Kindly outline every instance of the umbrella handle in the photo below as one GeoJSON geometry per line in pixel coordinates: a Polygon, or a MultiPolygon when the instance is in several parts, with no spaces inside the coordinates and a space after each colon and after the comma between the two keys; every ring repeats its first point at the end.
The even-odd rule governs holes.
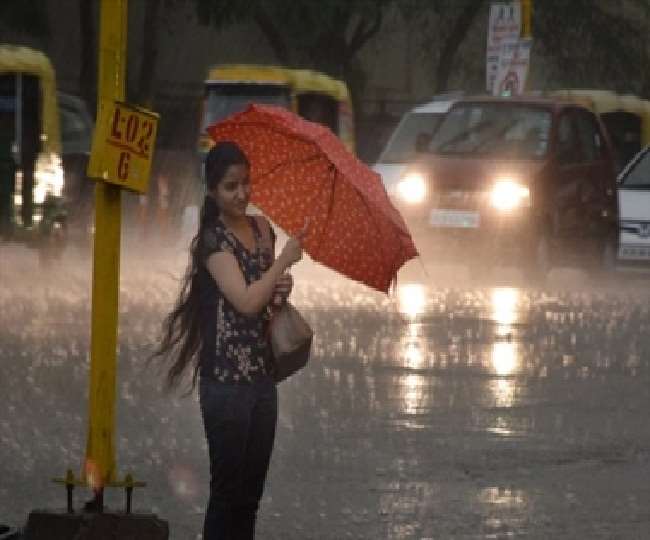
{"type": "Polygon", "coordinates": [[[301,230],[296,234],[294,238],[295,238],[302,244],[305,237],[307,236],[310,223],[311,223],[311,218],[312,217],[309,216],[305,217],[303,226],[301,230]]]}

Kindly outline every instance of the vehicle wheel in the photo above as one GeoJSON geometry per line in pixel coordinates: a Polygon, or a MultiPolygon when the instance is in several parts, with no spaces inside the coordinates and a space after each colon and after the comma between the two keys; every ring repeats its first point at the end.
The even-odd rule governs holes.
{"type": "Polygon", "coordinates": [[[605,277],[616,269],[618,253],[618,243],[615,238],[609,237],[602,242],[598,248],[597,253],[597,259],[593,274],[596,278],[601,277],[605,277]]]}
{"type": "Polygon", "coordinates": [[[601,269],[605,272],[609,272],[613,271],[616,267],[618,252],[618,242],[614,239],[610,238],[604,242],[601,251],[601,269]]]}
{"type": "Polygon", "coordinates": [[[48,268],[57,261],[61,259],[67,243],[67,227],[65,221],[60,222],[56,222],[48,234],[41,241],[37,247],[39,265],[44,268],[48,268]]]}
{"type": "Polygon", "coordinates": [[[552,248],[548,234],[541,234],[531,239],[531,248],[528,252],[527,260],[524,263],[524,268],[527,276],[533,284],[544,284],[552,267],[553,263],[552,248]]]}

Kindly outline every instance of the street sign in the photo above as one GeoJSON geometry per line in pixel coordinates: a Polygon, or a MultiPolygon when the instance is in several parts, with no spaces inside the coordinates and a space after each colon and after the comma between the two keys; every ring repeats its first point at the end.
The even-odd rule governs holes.
{"type": "Polygon", "coordinates": [[[515,40],[502,42],[496,79],[494,83],[493,94],[503,96],[512,96],[521,94],[524,90],[529,69],[532,39],[519,39],[515,40]]]}
{"type": "Polygon", "coordinates": [[[495,2],[490,5],[487,39],[486,60],[486,88],[488,93],[495,93],[495,82],[499,73],[499,61],[503,43],[506,42],[511,42],[520,38],[522,27],[522,13],[520,1],[513,1],[511,2],[495,2]]]}
{"type": "Polygon", "coordinates": [[[98,127],[95,133],[90,162],[88,168],[88,175],[136,192],[143,193],[147,191],[152,159],[157,131],[158,115],[145,109],[119,101],[104,104],[98,127]]]}

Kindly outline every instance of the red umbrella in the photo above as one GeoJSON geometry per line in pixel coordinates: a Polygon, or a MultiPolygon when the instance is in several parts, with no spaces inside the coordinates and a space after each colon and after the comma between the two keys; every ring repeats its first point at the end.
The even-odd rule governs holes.
{"type": "Polygon", "coordinates": [[[351,278],[384,292],[388,291],[391,281],[404,263],[418,254],[402,217],[390,201],[379,176],[348,152],[338,138],[326,127],[306,120],[282,108],[251,104],[247,109],[209,127],[208,132],[215,141],[233,141],[243,149],[251,163],[251,201],[289,234],[294,235],[304,226],[305,218],[309,219],[309,228],[303,246],[311,258],[351,278]]]}

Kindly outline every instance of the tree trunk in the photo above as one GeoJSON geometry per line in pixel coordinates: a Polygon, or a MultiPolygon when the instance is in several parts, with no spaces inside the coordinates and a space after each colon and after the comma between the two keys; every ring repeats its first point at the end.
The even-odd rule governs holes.
{"type": "Polygon", "coordinates": [[[459,16],[456,20],[447,38],[441,51],[436,71],[435,86],[435,92],[438,93],[446,91],[449,80],[454,63],[454,59],[469,30],[485,0],[468,0],[459,16]]]}
{"type": "Polygon", "coordinates": [[[94,7],[95,3],[91,0],[79,0],[80,45],[80,58],[79,89],[81,97],[86,101],[90,111],[94,116],[96,109],[96,92],[97,70],[96,60],[97,56],[96,40],[97,30],[96,32],[97,25],[95,19],[95,11],[94,7]]]}
{"type": "Polygon", "coordinates": [[[286,66],[290,65],[289,53],[281,31],[278,30],[272,19],[260,4],[255,11],[253,19],[267,40],[275,54],[280,64],[286,66]]]}
{"type": "Polygon", "coordinates": [[[141,105],[148,108],[152,108],[154,95],[156,66],[158,54],[157,38],[159,25],[161,0],[147,0],[144,13],[142,53],[138,81],[138,85],[134,93],[136,102],[141,105]]]}

